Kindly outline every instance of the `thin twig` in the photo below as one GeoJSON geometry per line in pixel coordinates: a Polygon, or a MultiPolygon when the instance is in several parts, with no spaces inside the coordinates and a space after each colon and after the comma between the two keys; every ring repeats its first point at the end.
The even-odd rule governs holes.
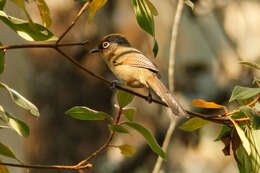
{"type": "Polygon", "coordinates": [[[94,166],[91,164],[87,164],[83,166],[73,166],[75,165],[70,166],[54,165],[49,166],[43,165],[36,165],[22,164],[18,164],[8,163],[0,162],[0,165],[2,165],[14,167],[26,168],[37,169],[52,169],[73,170],[77,170],[89,168],[91,168],[94,166]]]}
{"type": "Polygon", "coordinates": [[[71,24],[64,32],[59,38],[56,43],[57,44],[60,42],[71,29],[76,23],[80,17],[85,11],[88,7],[92,0],[88,0],[90,1],[87,1],[78,13],[76,17],[72,22],[71,24]]]}
{"type": "MultiPolygon", "coordinates": [[[[183,0],[179,0],[178,2],[176,11],[173,24],[172,25],[172,30],[170,46],[169,61],[168,75],[169,87],[170,92],[173,93],[174,91],[174,69],[175,71],[174,65],[175,67],[176,46],[178,30],[180,23],[180,21],[184,4],[184,2],[183,0]]],[[[168,114],[171,121],[166,134],[165,138],[163,142],[162,149],[166,152],[168,148],[169,143],[175,128],[176,123],[176,119],[174,119],[171,112],[169,111],[168,110],[168,114]]],[[[158,157],[154,168],[153,171],[153,173],[159,173],[162,164],[162,160],[163,161],[161,157],[158,157]]]]}
{"type": "Polygon", "coordinates": [[[25,44],[14,45],[10,45],[0,46],[0,50],[16,49],[27,48],[55,48],[59,47],[76,46],[84,46],[89,42],[87,41],[84,41],[82,42],[63,43],[58,43],[60,44],[52,43],[47,43],[49,42],[41,43],[25,44]]]}

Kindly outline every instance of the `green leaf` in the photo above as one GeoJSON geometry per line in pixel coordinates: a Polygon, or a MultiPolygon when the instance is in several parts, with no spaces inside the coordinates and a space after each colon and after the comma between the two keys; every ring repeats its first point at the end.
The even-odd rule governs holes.
{"type": "Polygon", "coordinates": [[[239,108],[240,110],[240,111],[244,112],[247,116],[251,118],[253,123],[253,128],[257,130],[260,128],[260,118],[259,114],[254,111],[255,110],[248,106],[243,106],[239,108]]]}
{"type": "Polygon", "coordinates": [[[153,51],[154,57],[156,57],[158,53],[158,49],[159,49],[157,40],[155,38],[154,40],[154,44],[153,51]]]}
{"type": "Polygon", "coordinates": [[[8,117],[8,125],[14,130],[21,136],[26,137],[28,137],[30,133],[30,130],[28,126],[22,121],[16,118],[15,118],[8,113],[6,111],[5,113],[8,117]]]}
{"type": "Polygon", "coordinates": [[[191,8],[193,11],[194,9],[194,3],[190,0],[184,0],[185,4],[191,8]]]}
{"type": "Polygon", "coordinates": [[[141,125],[133,122],[125,122],[126,125],[134,129],[140,133],[145,139],[148,144],[152,150],[156,153],[162,158],[165,160],[166,160],[166,153],[161,149],[156,140],[150,132],[141,125]]]}
{"type": "Polygon", "coordinates": [[[133,121],[134,119],[134,117],[136,110],[135,108],[127,108],[129,109],[124,109],[122,113],[129,121],[133,121]]]}
{"type": "Polygon", "coordinates": [[[260,70],[260,65],[252,62],[245,61],[241,61],[238,63],[242,64],[247,65],[258,70],[260,70]]]}
{"type": "Polygon", "coordinates": [[[4,10],[3,9],[6,3],[6,0],[0,0],[0,10],[4,10]]]}
{"type": "Polygon", "coordinates": [[[238,134],[241,140],[243,146],[247,152],[249,156],[251,153],[251,148],[250,143],[248,139],[245,134],[245,133],[241,127],[231,118],[230,119],[232,122],[234,126],[235,127],[238,134]]]}
{"type": "Polygon", "coordinates": [[[220,141],[223,136],[223,135],[232,130],[231,128],[226,125],[223,125],[219,134],[218,133],[218,137],[214,140],[216,141],[220,141]]]}
{"type": "Polygon", "coordinates": [[[151,12],[154,16],[158,16],[158,12],[156,8],[149,0],[145,0],[145,1],[149,8],[151,12]]]}
{"type": "MultiPolygon", "coordinates": [[[[5,56],[4,58],[5,54],[5,51],[4,50],[0,50],[0,74],[3,73],[5,64],[5,56]]],[[[0,46],[1,48],[2,44],[0,41],[0,46]]]]}
{"type": "Polygon", "coordinates": [[[0,20],[10,27],[13,30],[21,37],[26,40],[31,41],[44,41],[57,40],[57,37],[46,28],[41,25],[35,23],[33,29],[32,27],[29,23],[29,22],[16,18],[7,15],[4,11],[0,11],[0,20]]]}
{"type": "MultiPolygon", "coordinates": [[[[5,165],[0,165],[0,173],[9,173],[9,171],[5,165]]],[[[0,158],[0,163],[2,163],[2,160],[0,158]]]]}
{"type": "Polygon", "coordinates": [[[231,98],[230,98],[229,102],[231,102],[235,100],[245,100],[250,98],[260,93],[260,88],[250,88],[246,87],[236,86],[235,87],[232,92],[231,98]]]}
{"type": "Polygon", "coordinates": [[[49,8],[46,2],[44,1],[46,0],[35,0],[36,3],[39,11],[40,13],[41,18],[43,26],[48,28],[51,26],[52,20],[51,22],[50,12],[49,8]]]}
{"type": "Polygon", "coordinates": [[[132,3],[136,17],[138,23],[141,28],[153,36],[154,36],[155,32],[154,31],[154,23],[153,14],[150,9],[148,5],[146,4],[145,0],[132,0],[132,3]]]}
{"type": "Polygon", "coordinates": [[[91,4],[90,2],[89,11],[89,17],[88,21],[91,22],[92,19],[97,10],[98,10],[104,6],[107,2],[107,0],[92,0],[91,4]]]}
{"type": "Polygon", "coordinates": [[[10,88],[5,84],[1,82],[0,83],[0,87],[1,87],[8,91],[12,100],[19,106],[25,109],[26,110],[30,111],[31,114],[37,117],[41,116],[40,115],[38,108],[28,100],[21,95],[17,92],[14,90],[10,88]]]}
{"type": "Polygon", "coordinates": [[[117,147],[120,149],[122,155],[128,156],[129,157],[136,153],[136,149],[132,146],[128,144],[124,144],[117,147]]]}
{"type": "Polygon", "coordinates": [[[120,107],[122,108],[126,106],[133,100],[134,97],[135,96],[127,92],[120,90],[118,90],[117,95],[117,100],[120,107]]]}
{"type": "Polygon", "coordinates": [[[11,148],[7,146],[0,142],[0,155],[2,155],[13,159],[17,160],[17,159],[14,153],[11,148]]]}
{"type": "Polygon", "coordinates": [[[87,107],[80,106],[76,106],[72,108],[67,111],[66,112],[65,114],[69,115],[74,118],[81,120],[103,120],[107,118],[109,118],[111,117],[107,114],[106,113],[93,110],[87,107]]]}
{"type": "Polygon", "coordinates": [[[115,125],[109,125],[109,129],[112,131],[122,133],[129,133],[128,129],[127,129],[124,127],[123,126],[114,124],[115,125]]]}
{"type": "Polygon", "coordinates": [[[192,118],[188,120],[182,125],[179,128],[185,131],[193,131],[198,129],[211,122],[197,117],[193,117],[195,118],[192,118]]]}

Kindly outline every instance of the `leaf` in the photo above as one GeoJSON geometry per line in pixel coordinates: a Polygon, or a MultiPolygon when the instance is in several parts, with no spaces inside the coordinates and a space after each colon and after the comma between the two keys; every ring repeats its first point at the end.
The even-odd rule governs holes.
{"type": "Polygon", "coordinates": [[[158,53],[158,49],[159,49],[157,40],[155,38],[154,40],[154,44],[153,51],[154,57],[156,57],[158,53]]]}
{"type": "Polygon", "coordinates": [[[129,157],[136,153],[136,149],[132,146],[128,144],[124,144],[117,147],[120,149],[122,155],[129,156],[129,157]]]}
{"type": "Polygon", "coordinates": [[[122,108],[126,106],[133,100],[134,97],[135,96],[127,92],[120,90],[118,90],[117,95],[117,100],[120,107],[122,108]]]}
{"type": "Polygon", "coordinates": [[[255,77],[254,76],[253,85],[255,82],[258,86],[259,88],[260,84],[260,79],[259,79],[255,77]]]}
{"type": "Polygon", "coordinates": [[[238,157],[239,162],[237,162],[237,167],[238,165],[239,171],[241,173],[259,173],[258,170],[255,170],[255,166],[252,164],[252,160],[250,159],[252,159],[247,153],[247,152],[242,145],[240,145],[237,150],[236,152],[236,156],[238,157]]]}
{"type": "Polygon", "coordinates": [[[193,117],[195,118],[192,118],[188,120],[182,125],[179,128],[185,131],[193,131],[198,129],[211,122],[208,121],[197,117],[193,117]]]}
{"type": "Polygon", "coordinates": [[[245,61],[241,61],[238,63],[242,64],[247,65],[258,70],[260,70],[260,65],[252,62],[245,61]]]}
{"type": "Polygon", "coordinates": [[[76,106],[72,108],[65,112],[65,114],[69,115],[74,118],[81,120],[103,120],[107,118],[109,118],[111,117],[107,114],[106,113],[93,110],[87,107],[80,106],[76,106]]]}
{"type": "Polygon", "coordinates": [[[193,11],[194,9],[194,3],[190,0],[184,0],[185,4],[191,8],[193,11]]]}
{"type": "Polygon", "coordinates": [[[0,0],[0,10],[4,10],[3,9],[6,3],[6,0],[0,0]]]}
{"type": "Polygon", "coordinates": [[[208,102],[204,100],[200,99],[196,99],[198,100],[194,100],[191,102],[191,106],[195,107],[206,108],[223,109],[224,107],[224,106],[217,104],[213,102],[208,102]]]}
{"type": "Polygon", "coordinates": [[[0,11],[0,20],[2,21],[18,34],[21,37],[26,40],[31,41],[46,41],[57,40],[57,37],[51,32],[46,28],[41,25],[37,24],[34,24],[34,28],[33,29],[29,23],[29,22],[16,18],[7,15],[4,11],[0,11]]]}
{"type": "Polygon", "coordinates": [[[127,129],[124,127],[120,125],[115,124],[113,125],[109,125],[109,129],[112,131],[122,133],[129,133],[128,129],[127,129]]]}
{"type": "Polygon", "coordinates": [[[92,0],[91,4],[90,2],[89,11],[89,17],[88,21],[91,22],[92,19],[97,10],[98,10],[104,6],[107,2],[107,0],[92,0]]]}
{"type": "Polygon", "coordinates": [[[245,113],[246,115],[252,119],[254,129],[258,130],[260,127],[260,118],[259,114],[256,113],[251,107],[247,106],[243,106],[239,108],[240,110],[241,111],[245,113]]]}
{"type": "Polygon", "coordinates": [[[134,119],[134,117],[136,110],[135,108],[127,108],[129,109],[124,109],[122,113],[129,121],[133,121],[134,119]]]}
{"type": "Polygon", "coordinates": [[[217,141],[221,140],[221,139],[226,133],[231,131],[232,130],[229,126],[225,125],[223,125],[219,134],[218,133],[218,137],[214,140],[217,141]]]}
{"type": "Polygon", "coordinates": [[[15,118],[8,113],[6,111],[5,113],[8,117],[8,125],[14,130],[21,136],[26,137],[28,137],[30,133],[30,130],[28,126],[22,121],[16,118],[15,118]]]}
{"type": "MultiPolygon", "coordinates": [[[[9,171],[5,165],[0,165],[0,173],[9,173],[9,171]]],[[[0,163],[2,163],[2,160],[0,158],[0,163]]]]}
{"type": "Polygon", "coordinates": [[[46,0],[35,0],[36,3],[39,11],[40,13],[41,18],[43,26],[48,28],[51,26],[52,20],[51,22],[50,11],[48,6],[45,1],[46,0]]]}
{"type": "Polygon", "coordinates": [[[229,102],[231,102],[235,100],[245,100],[250,98],[260,93],[260,88],[250,88],[246,87],[236,86],[235,87],[232,92],[231,98],[230,98],[229,102]]]}
{"type": "Polygon", "coordinates": [[[145,1],[149,8],[151,12],[154,16],[158,16],[158,12],[154,5],[148,0],[145,0],[145,1]]]}
{"type": "MultiPolygon", "coordinates": [[[[0,74],[3,73],[5,64],[5,56],[4,58],[5,54],[5,51],[4,50],[0,50],[0,74]]],[[[0,41],[0,46],[1,48],[2,44],[0,41]]]]}
{"type": "Polygon", "coordinates": [[[0,142],[0,155],[2,155],[13,159],[17,160],[17,159],[13,151],[12,150],[12,149],[0,142]]]}
{"type": "Polygon", "coordinates": [[[245,133],[235,121],[231,118],[230,119],[232,122],[234,126],[235,127],[238,134],[241,140],[243,146],[247,152],[249,156],[251,154],[251,150],[250,143],[245,134],[245,133]]]}
{"type": "Polygon", "coordinates": [[[140,133],[145,139],[148,144],[152,150],[156,153],[162,158],[165,160],[166,160],[166,153],[161,149],[156,140],[150,132],[141,125],[133,122],[125,122],[126,125],[134,129],[140,133]]]}
{"type": "Polygon", "coordinates": [[[10,88],[5,84],[1,82],[0,83],[0,87],[1,87],[8,91],[12,100],[19,106],[25,109],[26,110],[30,111],[31,114],[37,117],[41,116],[40,115],[38,108],[32,103],[17,92],[14,90],[10,88]]]}

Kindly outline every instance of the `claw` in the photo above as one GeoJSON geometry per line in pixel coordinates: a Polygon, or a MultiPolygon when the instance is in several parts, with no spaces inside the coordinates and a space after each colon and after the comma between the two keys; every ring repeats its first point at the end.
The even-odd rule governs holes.
{"type": "Polygon", "coordinates": [[[152,103],[152,95],[150,91],[149,92],[149,93],[147,97],[146,96],[146,100],[149,102],[147,103],[152,103]]]}
{"type": "Polygon", "coordinates": [[[113,80],[111,83],[110,87],[112,88],[110,89],[115,89],[116,87],[117,86],[124,83],[120,82],[122,81],[117,80],[113,80]]]}

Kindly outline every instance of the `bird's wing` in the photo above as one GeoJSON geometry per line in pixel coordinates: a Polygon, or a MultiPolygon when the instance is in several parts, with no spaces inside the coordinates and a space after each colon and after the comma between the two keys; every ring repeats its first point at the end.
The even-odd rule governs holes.
{"type": "Polygon", "coordinates": [[[125,55],[122,61],[117,62],[121,65],[127,65],[135,67],[144,68],[148,69],[156,73],[160,72],[159,71],[153,62],[148,58],[142,54],[136,54],[128,53],[130,54],[125,55]]]}

